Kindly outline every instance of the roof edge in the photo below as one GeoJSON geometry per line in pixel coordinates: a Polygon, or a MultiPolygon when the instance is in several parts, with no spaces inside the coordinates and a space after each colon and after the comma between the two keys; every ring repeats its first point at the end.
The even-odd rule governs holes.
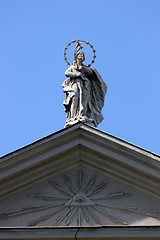
{"type": "Polygon", "coordinates": [[[155,157],[160,159],[160,155],[157,154],[131,143],[120,138],[105,132],[95,127],[94,127],[82,122],[79,122],[75,124],[66,128],[61,129],[53,133],[35,141],[20,148],[4,155],[0,157],[0,161],[4,160],[5,158],[12,157],[20,153],[24,152],[28,150],[28,148],[35,147],[39,144],[43,144],[43,143],[48,141],[59,136],[63,133],[67,134],[68,133],[79,128],[81,128],[85,130],[89,129],[92,131],[101,133],[104,136],[108,136],[112,141],[114,140],[118,141],[119,144],[122,143],[126,144],[126,146],[130,146],[133,148],[141,151],[141,153],[145,155],[145,153],[149,154],[151,158],[155,157]]]}

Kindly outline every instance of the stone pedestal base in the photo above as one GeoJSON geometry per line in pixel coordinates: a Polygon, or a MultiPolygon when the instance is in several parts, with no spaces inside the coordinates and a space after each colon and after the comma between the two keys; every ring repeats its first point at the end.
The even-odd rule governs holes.
{"type": "Polygon", "coordinates": [[[71,120],[67,122],[64,127],[65,128],[75,124],[78,122],[82,122],[87,124],[93,127],[94,127],[98,128],[95,123],[94,119],[89,119],[88,117],[84,116],[79,116],[74,119],[69,119],[71,120]]]}

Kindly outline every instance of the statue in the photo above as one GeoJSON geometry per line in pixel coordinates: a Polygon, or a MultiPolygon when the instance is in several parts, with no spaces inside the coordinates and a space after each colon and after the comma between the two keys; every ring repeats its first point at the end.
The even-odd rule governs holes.
{"type": "MultiPolygon", "coordinates": [[[[77,44],[74,56],[75,60],[71,65],[67,62],[69,66],[65,73],[67,79],[62,83],[63,90],[66,94],[66,99],[63,103],[65,107],[65,111],[67,116],[67,119],[65,127],[72,125],[80,121],[91,125],[97,127],[99,123],[103,120],[103,115],[102,117],[101,111],[104,105],[104,100],[107,89],[106,85],[99,74],[95,69],[90,67],[91,64],[87,66],[83,64],[84,59],[85,61],[85,56],[84,52],[78,51],[83,48],[80,41],[77,41],[77,44]]],[[[66,55],[66,50],[64,53],[65,56],[64,59],[67,60],[66,55]]],[[[88,43],[90,42],[84,42],[89,45],[93,48],[94,47],[88,43]]],[[[95,59],[95,50],[93,49],[94,55],[95,59]]],[[[74,39],[72,42],[76,42],[74,39]]],[[[64,49],[67,50],[67,47],[64,49]]],[[[94,63],[94,60],[91,62],[94,63]]],[[[71,43],[67,44],[70,45],[71,43]]]]}

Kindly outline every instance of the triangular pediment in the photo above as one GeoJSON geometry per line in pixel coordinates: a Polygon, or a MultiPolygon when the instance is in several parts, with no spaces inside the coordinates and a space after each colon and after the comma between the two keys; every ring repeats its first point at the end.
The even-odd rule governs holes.
{"type": "Polygon", "coordinates": [[[120,225],[141,225],[146,223],[148,225],[158,225],[160,216],[158,199],[160,198],[160,157],[154,154],[94,128],[82,123],[78,123],[73,126],[55,133],[38,141],[1,158],[0,165],[0,216],[2,226],[69,226],[120,225]]]}

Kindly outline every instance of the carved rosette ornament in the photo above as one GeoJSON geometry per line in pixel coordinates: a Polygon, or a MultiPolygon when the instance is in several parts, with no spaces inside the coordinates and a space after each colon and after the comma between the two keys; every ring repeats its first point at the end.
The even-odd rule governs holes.
{"type": "Polygon", "coordinates": [[[119,213],[122,212],[128,214],[134,213],[155,218],[160,218],[160,212],[150,209],[140,208],[135,206],[131,206],[124,204],[119,204],[119,200],[131,196],[131,195],[122,191],[118,192],[108,192],[107,189],[109,182],[108,180],[104,180],[99,182],[97,179],[97,175],[93,175],[89,178],[84,172],[82,168],[77,171],[77,177],[76,181],[66,175],[63,175],[63,181],[61,181],[61,184],[51,181],[50,184],[53,189],[53,193],[31,193],[26,196],[37,199],[41,199],[43,202],[4,212],[0,214],[0,219],[5,219],[30,213],[37,212],[38,217],[29,222],[27,226],[35,226],[37,225],[42,226],[46,226],[45,220],[46,221],[50,219],[50,226],[100,226],[105,225],[109,220],[112,224],[121,225],[128,225],[128,222],[119,216],[119,213]]]}
{"type": "Polygon", "coordinates": [[[103,81],[99,73],[93,68],[90,67],[95,61],[96,56],[95,53],[96,52],[92,45],[88,41],[78,40],[74,40],[71,42],[69,42],[64,51],[64,59],[70,67],[66,70],[65,74],[67,78],[62,85],[64,93],[66,93],[66,98],[63,103],[65,107],[65,111],[67,116],[67,119],[65,127],[72,125],[80,121],[87,123],[95,127],[97,127],[99,123],[103,120],[103,117],[101,111],[104,105],[104,100],[107,89],[106,85],[103,81]],[[88,45],[92,49],[93,55],[93,59],[89,65],[87,66],[83,64],[85,59],[85,55],[83,51],[81,51],[83,48],[82,43],[88,45]],[[74,61],[71,65],[67,58],[67,51],[70,45],[76,43],[74,55],[74,61]]]}

